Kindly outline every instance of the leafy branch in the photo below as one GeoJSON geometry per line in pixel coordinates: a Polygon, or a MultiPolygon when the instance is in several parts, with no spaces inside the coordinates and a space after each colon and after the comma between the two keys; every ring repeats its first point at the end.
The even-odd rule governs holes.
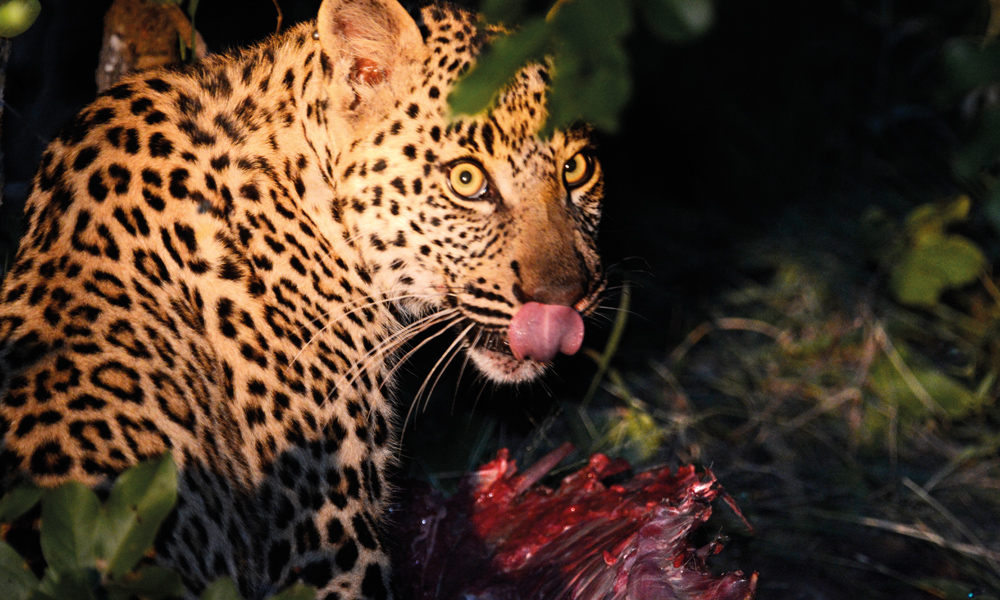
{"type": "Polygon", "coordinates": [[[41,6],[39,0],[0,0],[0,37],[9,38],[19,35],[29,28],[34,22],[40,12],[41,6]]]}
{"type": "MultiPolygon", "coordinates": [[[[140,563],[151,547],[161,524],[173,509],[177,498],[177,469],[169,453],[157,459],[137,465],[122,473],[114,483],[106,502],[102,504],[93,490],[78,482],[70,482],[48,489],[27,485],[14,488],[0,499],[0,522],[7,523],[23,517],[41,502],[40,541],[46,568],[41,578],[36,577],[23,557],[5,541],[0,541],[0,589],[5,591],[4,600],[124,600],[134,598],[153,600],[179,597],[184,593],[180,577],[167,567],[140,563]]],[[[225,578],[211,584],[202,594],[202,600],[241,600],[233,581],[225,578]]],[[[298,584],[275,596],[273,600],[312,600],[315,594],[312,588],[298,584]]]]}
{"type": "Polygon", "coordinates": [[[457,114],[477,114],[489,108],[507,83],[527,62],[549,62],[553,78],[548,100],[549,117],[541,133],[545,136],[576,121],[585,121],[604,131],[617,131],[619,115],[627,102],[631,91],[628,58],[624,43],[640,18],[647,28],[664,41],[676,43],[686,41],[703,34],[711,26],[714,16],[712,0],[633,0],[629,2],[598,0],[558,0],[545,16],[523,17],[525,0],[486,0],[482,11],[487,20],[516,28],[508,35],[501,37],[478,59],[476,64],[458,83],[449,99],[452,110],[457,114]]]}

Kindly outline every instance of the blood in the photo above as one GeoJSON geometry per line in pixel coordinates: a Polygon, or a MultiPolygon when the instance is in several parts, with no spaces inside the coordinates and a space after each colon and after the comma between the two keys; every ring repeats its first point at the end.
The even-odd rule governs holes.
{"type": "Polygon", "coordinates": [[[757,575],[744,576],[740,571],[716,576],[707,569],[705,559],[723,549],[718,540],[696,548],[689,538],[712,514],[712,501],[724,494],[711,471],[696,472],[694,468],[660,469],[631,476],[629,463],[595,453],[584,467],[566,477],[554,490],[537,482],[573,450],[566,444],[520,475],[507,450],[500,450],[494,460],[465,476],[458,492],[448,499],[429,489],[408,489],[403,495],[405,505],[397,521],[402,527],[402,543],[396,555],[401,598],[413,600],[489,599],[498,600],[564,599],[569,600],[749,600],[755,595],[757,575]]]}

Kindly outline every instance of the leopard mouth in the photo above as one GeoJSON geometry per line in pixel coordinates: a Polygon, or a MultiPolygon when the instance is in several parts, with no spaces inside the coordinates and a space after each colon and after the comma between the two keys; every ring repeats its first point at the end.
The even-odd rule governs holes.
{"type": "Polygon", "coordinates": [[[484,329],[465,342],[466,353],[479,371],[489,379],[501,383],[517,383],[530,381],[536,379],[544,372],[548,365],[528,358],[518,359],[510,348],[509,338],[505,330],[484,329]]]}
{"type": "Polygon", "coordinates": [[[537,378],[559,354],[573,355],[581,348],[585,327],[583,317],[592,313],[603,286],[599,285],[584,299],[572,306],[528,301],[515,308],[512,314],[505,314],[501,322],[483,323],[477,316],[481,314],[493,318],[500,316],[499,311],[493,311],[456,301],[467,322],[474,325],[465,329],[461,341],[467,355],[483,374],[492,379],[502,382],[520,382],[537,378]]]}
{"type": "Polygon", "coordinates": [[[503,355],[511,358],[515,358],[512,351],[511,352],[509,338],[505,331],[497,330],[483,330],[476,338],[469,343],[468,348],[480,351],[503,355]]]}
{"type": "Polygon", "coordinates": [[[558,354],[573,354],[580,349],[584,333],[584,325],[581,315],[572,307],[529,302],[518,308],[505,327],[482,328],[466,344],[467,354],[481,371],[493,379],[508,382],[525,381],[539,376],[558,354]]]}

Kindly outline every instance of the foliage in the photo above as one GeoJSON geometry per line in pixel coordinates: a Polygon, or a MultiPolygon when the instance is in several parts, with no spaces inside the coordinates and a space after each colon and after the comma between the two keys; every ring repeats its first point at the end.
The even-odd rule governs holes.
{"type": "Polygon", "coordinates": [[[631,84],[624,42],[635,26],[637,12],[653,34],[668,42],[683,42],[702,34],[711,26],[714,14],[712,0],[635,0],[631,2],[608,2],[604,0],[558,0],[546,16],[523,18],[525,1],[487,0],[482,8],[485,18],[510,26],[520,22],[512,34],[500,37],[478,60],[476,64],[458,83],[449,99],[453,112],[460,114],[478,114],[489,107],[509,80],[528,62],[550,62],[553,79],[548,99],[548,120],[541,134],[547,135],[576,121],[584,121],[610,133],[617,130],[619,114],[629,99],[631,84]]]}
{"type": "Polygon", "coordinates": [[[39,14],[41,7],[38,0],[3,0],[0,4],[0,37],[10,38],[21,34],[31,26],[39,14]]]}
{"type": "MultiPolygon", "coordinates": [[[[201,600],[243,600],[231,579],[227,578],[222,578],[209,585],[203,592],[200,597],[201,600]]],[[[270,597],[270,600],[314,600],[315,596],[315,589],[309,586],[301,585],[295,585],[277,594],[270,597]]]]}
{"type": "Polygon", "coordinates": [[[870,362],[867,372],[868,385],[873,395],[866,404],[861,424],[865,440],[881,439],[893,427],[941,419],[946,421],[963,418],[994,403],[991,388],[997,376],[991,341],[1000,322],[1000,298],[995,297],[995,285],[988,275],[989,263],[983,250],[969,238],[949,230],[969,222],[972,201],[963,195],[949,201],[923,204],[912,210],[901,228],[886,223],[886,216],[878,209],[872,209],[868,216],[868,226],[881,221],[877,234],[882,237],[879,261],[889,275],[889,291],[900,304],[929,313],[929,317],[898,311],[889,312],[894,318],[886,322],[876,341],[881,352],[870,362]],[[935,359],[919,349],[944,345],[952,348],[955,356],[966,354],[979,357],[971,366],[957,369],[947,367],[948,360],[935,359]],[[958,302],[946,293],[963,290],[963,300],[958,302]],[[931,326],[913,324],[929,318],[931,326]]]}
{"type": "MultiPolygon", "coordinates": [[[[123,472],[114,483],[105,502],[101,503],[94,491],[75,481],[48,489],[27,485],[16,487],[0,499],[0,522],[11,522],[23,516],[41,501],[40,542],[46,568],[41,580],[34,575],[23,558],[6,542],[0,541],[0,588],[9,591],[4,600],[124,600],[128,598],[156,599],[178,597],[184,592],[178,575],[165,567],[140,563],[151,547],[160,525],[174,507],[177,495],[177,469],[169,453],[160,458],[139,464],[123,472]]],[[[240,596],[231,580],[223,579],[210,586],[201,597],[206,600],[239,600],[240,596]]],[[[306,586],[295,586],[274,597],[281,600],[312,600],[315,591],[306,586]]]]}
{"type": "MultiPolygon", "coordinates": [[[[985,538],[978,532],[995,530],[997,503],[993,489],[1000,479],[995,430],[982,422],[996,417],[994,349],[988,346],[990,326],[974,327],[970,315],[959,317],[942,305],[914,310],[861,290],[870,289],[871,273],[848,271],[857,281],[848,285],[833,274],[845,271],[831,262],[812,264],[801,255],[781,253],[768,258],[775,275],[761,283],[751,283],[733,292],[717,310],[725,314],[694,330],[656,370],[667,389],[657,392],[633,378],[626,380],[634,395],[642,397],[661,431],[670,431],[671,450],[682,461],[710,463],[730,491],[739,490],[739,501],[759,534],[753,544],[757,561],[775,551],[775,568],[807,568],[810,585],[822,585],[824,571],[831,580],[852,572],[859,575],[840,588],[845,597],[905,597],[904,589],[925,590],[935,597],[959,598],[980,586],[976,597],[990,598],[1000,587],[1000,577],[991,548],[996,535],[985,538]],[[898,591],[868,595],[866,570],[896,578],[898,591]],[[894,567],[901,549],[929,557],[928,566],[894,567]],[[805,545],[821,560],[809,560],[781,550],[805,545]],[[958,355],[973,366],[960,364],[941,348],[962,348],[958,355]],[[872,546],[892,545],[895,551],[872,552],[872,546]]],[[[962,294],[981,293],[976,287],[962,294]]]]}
{"type": "Polygon", "coordinates": [[[932,307],[938,304],[943,293],[976,282],[988,264],[982,250],[969,239],[961,235],[948,233],[947,228],[968,219],[971,202],[968,197],[962,196],[946,204],[926,204],[917,208],[908,216],[903,235],[903,246],[891,269],[890,288],[895,297],[904,304],[921,307],[932,307]]]}
{"type": "Polygon", "coordinates": [[[177,489],[177,470],[169,454],[157,460],[140,464],[123,473],[114,484],[105,503],[100,503],[94,491],[75,481],[53,488],[21,487],[11,491],[0,500],[0,517],[8,521],[20,517],[37,502],[41,502],[40,542],[47,568],[41,580],[36,579],[21,557],[6,543],[0,541],[0,578],[16,587],[15,599],[108,598],[112,600],[134,596],[152,599],[172,597],[181,593],[180,581],[177,575],[161,567],[150,565],[137,566],[151,544],[160,525],[175,504],[177,489]]]}
{"type": "Polygon", "coordinates": [[[964,138],[953,159],[953,170],[958,179],[971,188],[979,191],[984,201],[984,213],[996,230],[1000,231],[1000,185],[995,170],[1000,152],[1000,103],[998,99],[1000,80],[1000,3],[993,1],[985,38],[980,42],[964,39],[952,41],[943,51],[943,65],[948,77],[944,101],[959,105],[961,112],[973,124],[964,134],[964,138]]]}

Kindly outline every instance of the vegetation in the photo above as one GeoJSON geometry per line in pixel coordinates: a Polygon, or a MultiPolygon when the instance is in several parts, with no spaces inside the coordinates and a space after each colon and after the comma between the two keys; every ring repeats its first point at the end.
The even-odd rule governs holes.
{"type": "Polygon", "coordinates": [[[39,0],[1,0],[0,5],[0,37],[8,38],[17,36],[24,32],[35,21],[41,8],[39,0]]]}
{"type": "Polygon", "coordinates": [[[634,28],[636,18],[641,17],[659,38],[669,41],[683,41],[704,33],[712,23],[713,0],[636,0],[632,2],[608,2],[604,0],[558,0],[544,16],[524,17],[525,0],[486,0],[481,8],[487,21],[506,25],[513,33],[499,39],[477,62],[456,88],[449,101],[456,113],[477,114],[490,106],[499,91],[525,63],[551,61],[554,82],[548,98],[549,118],[543,133],[547,134],[580,120],[609,132],[617,131],[619,114],[629,99],[631,86],[625,40],[634,28]]]}
{"type": "MultiPolygon", "coordinates": [[[[49,489],[27,485],[11,490],[0,499],[0,523],[10,523],[25,516],[40,501],[40,542],[45,565],[44,574],[38,578],[25,558],[6,542],[0,540],[0,586],[8,600],[125,600],[131,598],[154,600],[179,597],[183,590],[177,574],[166,568],[143,562],[161,524],[173,508],[177,494],[177,468],[168,454],[158,459],[140,464],[122,473],[114,483],[105,502],[101,503],[94,491],[79,483],[71,482],[49,489]]],[[[201,596],[202,600],[239,600],[240,596],[231,580],[223,579],[212,584],[201,596]]],[[[315,594],[311,588],[299,585],[271,598],[275,600],[311,600],[315,594]]]]}

